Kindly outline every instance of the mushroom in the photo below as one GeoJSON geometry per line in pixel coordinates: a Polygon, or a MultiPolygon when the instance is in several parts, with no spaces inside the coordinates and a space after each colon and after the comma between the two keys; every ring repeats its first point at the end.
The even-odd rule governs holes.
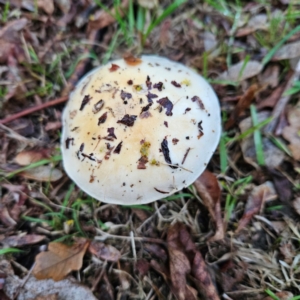
{"type": "Polygon", "coordinates": [[[122,204],[141,204],[151,202],[170,195],[192,184],[205,169],[218,144],[221,131],[220,109],[219,102],[212,88],[203,77],[181,64],[158,56],[143,56],[139,58],[128,58],[116,60],[93,70],[80,81],[71,95],[63,114],[62,151],[64,167],[67,173],[82,190],[97,199],[107,203],[122,204]]]}

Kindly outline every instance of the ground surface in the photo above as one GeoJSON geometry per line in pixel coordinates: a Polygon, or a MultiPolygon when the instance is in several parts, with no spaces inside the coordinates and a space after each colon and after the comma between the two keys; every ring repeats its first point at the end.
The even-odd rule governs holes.
{"type": "Polygon", "coordinates": [[[0,299],[242,299],[300,299],[299,241],[300,187],[300,62],[300,6],[297,0],[259,1],[163,1],[148,0],[130,1],[52,0],[0,1],[0,165],[1,169],[0,194],[0,299]],[[131,54],[136,56],[155,53],[181,62],[191,67],[208,79],[213,86],[220,100],[222,111],[223,132],[219,146],[205,173],[190,187],[174,195],[151,204],[125,207],[102,203],[91,198],[74,185],[63,171],[60,152],[61,114],[68,95],[80,77],[94,67],[116,58],[131,54]]]}

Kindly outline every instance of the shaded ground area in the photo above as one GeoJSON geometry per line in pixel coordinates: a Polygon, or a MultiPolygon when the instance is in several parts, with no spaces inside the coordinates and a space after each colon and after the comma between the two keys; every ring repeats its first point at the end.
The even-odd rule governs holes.
{"type": "Polygon", "coordinates": [[[158,1],[154,0],[144,1],[41,0],[11,1],[0,0],[1,25],[0,30],[0,224],[0,299],[195,299],[300,299],[299,251],[300,177],[300,60],[300,6],[297,0],[259,1],[158,1]],[[118,206],[99,202],[82,192],[65,174],[62,166],[60,150],[61,114],[69,93],[80,77],[94,67],[128,54],[137,55],[154,53],[181,62],[197,71],[212,84],[220,100],[222,111],[223,132],[219,146],[205,173],[190,187],[174,195],[148,205],[130,206],[118,206]]]}

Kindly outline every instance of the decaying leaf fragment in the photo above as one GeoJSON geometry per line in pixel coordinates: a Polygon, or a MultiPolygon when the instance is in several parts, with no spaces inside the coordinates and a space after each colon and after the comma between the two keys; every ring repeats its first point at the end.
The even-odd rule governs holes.
{"type": "Polygon", "coordinates": [[[288,115],[288,120],[290,125],[285,127],[283,130],[283,136],[286,140],[290,142],[289,148],[291,151],[292,155],[295,160],[300,160],[300,137],[299,133],[300,129],[300,100],[295,107],[291,107],[289,110],[288,115]]]}
{"type": "Polygon", "coordinates": [[[240,81],[250,78],[259,74],[261,71],[263,67],[261,63],[257,61],[253,61],[251,60],[247,62],[243,61],[231,66],[228,70],[221,74],[218,78],[218,80],[240,81]]]}
{"type": "Polygon", "coordinates": [[[33,270],[33,274],[38,280],[45,279],[52,279],[55,281],[59,281],[63,279],[68,273],[74,270],[79,270],[82,266],[82,260],[85,253],[90,243],[87,239],[80,239],[71,246],[66,245],[62,243],[57,242],[53,242],[48,245],[48,251],[40,253],[36,256],[35,262],[35,266],[33,270]]]}
{"type": "Polygon", "coordinates": [[[240,221],[239,222],[236,232],[237,233],[245,227],[251,220],[253,216],[260,213],[263,209],[266,201],[273,200],[277,197],[273,187],[271,183],[267,182],[263,184],[255,187],[249,197],[247,201],[247,202],[244,213],[240,221]]]}
{"type": "Polygon", "coordinates": [[[43,166],[39,166],[32,169],[29,169],[22,172],[19,174],[26,178],[38,181],[42,181],[46,182],[51,181],[49,182],[54,182],[60,179],[63,175],[63,174],[60,170],[49,165],[45,165],[43,166]]]}
{"type": "Polygon", "coordinates": [[[216,228],[215,235],[211,239],[211,241],[215,241],[224,238],[224,228],[222,216],[221,211],[220,199],[221,191],[216,177],[210,172],[206,169],[198,179],[193,183],[199,195],[203,201],[209,212],[215,224],[216,228]]]}
{"type": "Polygon", "coordinates": [[[249,108],[253,100],[254,100],[255,94],[258,90],[258,85],[253,83],[241,98],[235,107],[228,120],[225,125],[225,129],[227,130],[232,127],[237,120],[240,115],[245,112],[245,110],[249,108]]]}
{"type": "Polygon", "coordinates": [[[115,262],[119,260],[121,257],[121,252],[111,245],[107,245],[103,243],[94,241],[89,245],[88,251],[89,249],[89,252],[103,260],[111,261],[115,262]]]}
{"type": "Polygon", "coordinates": [[[195,295],[192,287],[187,284],[187,275],[192,276],[197,287],[200,293],[206,295],[204,299],[215,300],[220,299],[205,262],[200,252],[196,248],[196,246],[192,240],[191,235],[186,225],[180,223],[176,223],[169,228],[167,238],[167,242],[169,254],[170,278],[172,285],[172,291],[178,299],[183,300],[197,299],[195,295]]]}

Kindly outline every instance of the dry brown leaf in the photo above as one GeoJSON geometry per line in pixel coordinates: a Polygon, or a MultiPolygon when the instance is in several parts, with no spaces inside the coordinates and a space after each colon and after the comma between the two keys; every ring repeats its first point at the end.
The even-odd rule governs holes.
{"type": "Polygon", "coordinates": [[[0,31],[0,38],[3,39],[4,39],[9,42],[17,42],[19,41],[19,37],[18,32],[23,29],[24,29],[28,22],[26,18],[21,18],[16,20],[8,22],[6,26],[3,27],[0,31]]]}
{"type": "Polygon", "coordinates": [[[8,227],[15,226],[17,223],[11,216],[7,208],[7,207],[0,203],[0,221],[5,225],[8,227]]]}
{"type": "Polygon", "coordinates": [[[236,37],[240,37],[248,35],[256,31],[257,30],[264,30],[268,29],[268,22],[267,24],[268,18],[266,14],[258,14],[253,16],[252,16],[248,22],[247,23],[246,27],[238,29],[237,33],[235,35],[236,37]]]}
{"type": "Polygon", "coordinates": [[[118,250],[114,247],[113,246],[104,244],[104,243],[94,241],[92,242],[91,242],[88,249],[90,253],[91,253],[101,259],[104,260],[116,262],[117,261],[121,258],[121,254],[119,250],[118,250]]]}
{"type": "Polygon", "coordinates": [[[22,172],[19,174],[26,178],[38,181],[46,182],[51,181],[49,182],[54,182],[62,178],[63,174],[59,169],[54,168],[50,166],[44,165],[46,166],[39,166],[32,169],[29,169],[22,172]]]}
{"type": "Polygon", "coordinates": [[[298,214],[300,215],[300,197],[297,197],[293,202],[293,206],[295,210],[297,213],[298,214]]]}
{"type": "Polygon", "coordinates": [[[191,267],[188,259],[184,253],[182,251],[170,246],[168,247],[169,251],[169,261],[170,275],[173,286],[176,292],[176,295],[179,300],[183,300],[187,299],[186,296],[186,288],[187,284],[186,279],[187,274],[190,273],[191,267]]]}
{"type": "Polygon", "coordinates": [[[279,65],[275,64],[277,65],[271,65],[267,67],[265,71],[261,74],[258,75],[259,81],[261,86],[267,85],[271,87],[271,88],[275,88],[278,86],[279,82],[280,69],[279,65]]]}
{"type": "Polygon", "coordinates": [[[285,127],[283,130],[283,134],[282,134],[285,139],[290,142],[289,148],[295,160],[300,160],[300,150],[299,152],[300,146],[300,138],[299,134],[300,126],[300,101],[299,101],[296,106],[293,107],[289,109],[288,114],[288,120],[290,125],[285,127]]]}
{"type": "Polygon", "coordinates": [[[56,281],[62,280],[67,274],[74,270],[78,270],[82,267],[82,263],[83,257],[88,247],[90,242],[86,239],[79,239],[76,243],[71,246],[66,245],[62,243],[55,242],[48,244],[48,252],[42,252],[37,255],[35,259],[35,265],[33,270],[33,274],[38,280],[45,279],[52,279],[56,281]]]}
{"type": "Polygon", "coordinates": [[[148,261],[144,259],[141,259],[137,260],[137,261],[135,265],[135,271],[139,276],[144,277],[146,274],[147,276],[148,270],[149,272],[150,265],[148,261]]]}
{"type": "Polygon", "coordinates": [[[297,57],[300,57],[300,42],[298,41],[296,42],[290,43],[283,46],[277,51],[273,57],[273,60],[282,60],[289,59],[297,57]]]}
{"type": "Polygon", "coordinates": [[[222,73],[217,79],[219,80],[240,81],[250,78],[259,74],[261,71],[263,67],[261,63],[257,61],[250,61],[246,62],[242,61],[232,66],[228,69],[228,70],[222,73]]]}
{"type": "Polygon", "coordinates": [[[245,93],[239,100],[237,104],[231,114],[228,120],[225,125],[225,130],[227,130],[231,128],[235,123],[240,116],[245,112],[245,110],[249,108],[253,100],[254,100],[255,94],[258,90],[258,85],[256,84],[252,84],[245,93]]]}
{"type": "MultiPolygon", "coordinates": [[[[94,13],[92,18],[89,19],[88,28],[88,33],[92,30],[98,30],[108,26],[109,25],[115,22],[115,18],[112,16],[116,16],[116,12],[114,8],[108,12],[103,10],[99,10],[94,13]]],[[[118,10],[118,14],[122,17],[126,13],[129,0],[123,0],[120,5],[118,10]]]]}
{"type": "Polygon", "coordinates": [[[25,281],[24,278],[19,278],[12,268],[9,261],[2,259],[0,262],[0,270],[3,270],[7,275],[6,282],[3,289],[10,299],[26,300],[33,299],[40,299],[36,297],[43,297],[48,300],[50,300],[54,294],[58,294],[58,299],[69,300],[98,300],[87,286],[81,284],[72,277],[56,282],[51,279],[45,280],[38,280],[33,276],[28,277],[25,281]],[[20,286],[22,288],[20,294],[20,286]],[[18,297],[14,297],[17,295],[18,293],[18,297]]]}
{"type": "Polygon", "coordinates": [[[282,95],[282,94],[284,91],[285,86],[283,85],[282,85],[278,87],[271,93],[271,95],[259,102],[257,106],[257,109],[261,109],[267,107],[273,108],[276,104],[282,95]]]}
{"type": "Polygon", "coordinates": [[[186,276],[190,275],[195,279],[194,281],[200,292],[206,296],[206,299],[214,300],[218,300],[220,299],[213,283],[209,272],[200,252],[196,250],[196,246],[192,240],[188,228],[183,223],[176,223],[168,229],[167,241],[169,253],[170,273],[170,277],[175,294],[178,299],[183,299],[185,300],[194,299],[194,293],[186,283],[186,276]]]}
{"type": "Polygon", "coordinates": [[[291,241],[287,241],[289,242],[283,243],[281,244],[279,248],[280,252],[283,256],[284,257],[284,261],[288,264],[291,265],[293,261],[297,254],[297,252],[294,245],[293,245],[291,241]]]}
{"type": "Polygon", "coordinates": [[[71,0],[54,0],[55,3],[64,14],[66,14],[70,11],[71,5],[71,0]]]}
{"type": "Polygon", "coordinates": [[[215,175],[214,175],[206,169],[197,179],[194,183],[194,185],[205,206],[206,206],[215,224],[216,228],[215,235],[211,239],[211,241],[215,241],[224,238],[224,227],[221,210],[220,199],[221,192],[219,184],[215,175]]]}
{"type": "Polygon", "coordinates": [[[37,0],[37,5],[39,9],[41,9],[49,15],[52,15],[54,11],[54,5],[53,0],[37,0]]]}
{"type": "Polygon", "coordinates": [[[32,163],[36,162],[45,158],[49,158],[50,152],[50,150],[48,149],[38,149],[34,150],[29,150],[18,153],[14,160],[16,163],[22,166],[26,166],[32,163]]]}
{"type": "Polygon", "coordinates": [[[251,193],[247,201],[244,213],[238,224],[238,229],[237,227],[236,233],[237,233],[241,230],[246,227],[246,226],[251,220],[254,215],[261,213],[264,207],[266,201],[272,200],[276,200],[276,195],[271,183],[267,182],[263,184],[255,187],[251,193]]]}
{"type": "Polygon", "coordinates": [[[46,238],[46,236],[33,234],[27,234],[23,235],[17,235],[9,236],[1,240],[0,241],[1,244],[10,247],[19,247],[27,245],[35,244],[40,242],[46,238]]]}
{"type": "Polygon", "coordinates": [[[268,168],[269,172],[272,178],[272,181],[274,185],[276,191],[281,202],[290,205],[290,201],[293,193],[292,190],[292,184],[286,176],[279,171],[275,169],[271,168],[268,168]]]}

